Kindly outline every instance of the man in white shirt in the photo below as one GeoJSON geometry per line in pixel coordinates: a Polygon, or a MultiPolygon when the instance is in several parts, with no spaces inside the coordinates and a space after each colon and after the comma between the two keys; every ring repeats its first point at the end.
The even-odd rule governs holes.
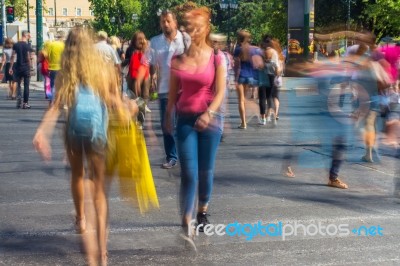
{"type": "Polygon", "coordinates": [[[119,70],[120,68],[121,61],[116,51],[113,47],[107,43],[108,36],[106,32],[102,31],[97,32],[98,38],[99,41],[96,43],[96,47],[100,53],[103,57],[105,61],[114,63],[115,67],[116,66],[119,70]]]}
{"type": "MultiPolygon", "coordinates": [[[[186,48],[183,36],[181,32],[177,30],[177,22],[175,14],[169,11],[162,11],[160,18],[160,25],[163,33],[150,39],[150,48],[143,59],[142,64],[151,67],[151,78],[154,79],[154,69],[157,69],[158,94],[159,98],[161,123],[164,143],[164,148],[166,156],[166,162],[162,164],[162,168],[167,169],[173,168],[177,163],[178,158],[177,154],[175,141],[172,132],[171,134],[166,131],[164,127],[164,121],[166,109],[168,101],[168,97],[170,76],[171,60],[173,56],[183,54],[186,48]]],[[[142,83],[142,81],[140,77],[138,77],[136,82],[142,83]]]]}

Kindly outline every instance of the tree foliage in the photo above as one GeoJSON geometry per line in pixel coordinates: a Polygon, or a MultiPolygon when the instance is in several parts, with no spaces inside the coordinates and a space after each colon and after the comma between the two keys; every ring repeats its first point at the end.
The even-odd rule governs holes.
{"type": "Polygon", "coordinates": [[[97,30],[102,30],[106,31],[110,35],[117,35],[125,39],[130,39],[132,35],[135,30],[139,29],[139,24],[132,15],[135,14],[140,17],[142,9],[141,1],[137,0],[89,0],[91,6],[91,10],[93,11],[95,18],[93,22],[93,27],[97,30]]]}
{"type": "Polygon", "coordinates": [[[365,5],[365,9],[363,11],[363,17],[367,18],[370,22],[371,30],[377,37],[379,39],[386,36],[400,36],[400,0],[376,0],[372,1],[366,0],[362,0],[365,5]]]}
{"type": "MultiPolygon", "coordinates": [[[[6,6],[14,6],[14,10],[15,18],[18,19],[26,18],[27,14],[27,1],[25,0],[6,0],[5,3],[6,6]]],[[[28,3],[30,4],[29,9],[34,9],[34,6],[32,6],[32,3],[28,3]]]]}
{"type": "Polygon", "coordinates": [[[356,31],[367,30],[372,32],[376,35],[378,39],[385,36],[399,36],[400,22],[400,0],[344,0],[336,1],[333,6],[331,2],[323,0],[315,0],[315,14],[316,30],[320,32],[326,32],[338,30],[343,30],[347,29],[356,31]]]}
{"type": "MultiPolygon", "coordinates": [[[[94,28],[104,30],[111,34],[118,34],[129,40],[132,32],[138,29],[142,30],[149,38],[160,33],[158,12],[169,9],[176,12],[178,21],[182,23],[182,14],[188,9],[198,6],[205,5],[211,8],[213,15],[212,19],[213,29],[229,35],[233,41],[239,29],[248,29],[252,34],[254,43],[258,43],[262,35],[267,33],[277,38],[284,44],[287,40],[287,16],[288,0],[239,0],[239,6],[237,10],[221,10],[220,1],[200,0],[186,1],[182,0],[89,0],[95,15],[94,28]],[[134,21],[131,17],[133,13],[140,15],[138,21],[134,21]],[[116,19],[115,23],[111,23],[112,16],[116,19]]],[[[400,0],[339,0],[335,1],[315,0],[315,27],[318,32],[350,29],[355,30],[372,30],[378,37],[387,36],[398,36],[400,25],[400,0]]],[[[25,0],[15,0],[20,3],[25,0]]]]}

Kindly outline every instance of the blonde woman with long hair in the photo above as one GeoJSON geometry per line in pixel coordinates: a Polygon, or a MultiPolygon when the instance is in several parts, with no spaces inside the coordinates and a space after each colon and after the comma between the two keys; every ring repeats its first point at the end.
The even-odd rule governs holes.
{"type": "MultiPolygon", "coordinates": [[[[100,262],[104,266],[107,262],[107,205],[105,183],[105,157],[107,141],[107,127],[108,119],[107,110],[113,109],[122,110],[117,107],[123,107],[119,92],[116,72],[112,65],[106,63],[95,48],[92,34],[83,28],[75,27],[70,32],[65,43],[65,48],[61,63],[61,69],[56,78],[56,88],[55,103],[45,115],[37,131],[33,141],[35,147],[45,160],[49,160],[51,156],[50,140],[56,123],[62,109],[66,110],[65,147],[71,167],[71,189],[76,212],[76,220],[75,225],[78,233],[85,233],[86,227],[86,220],[93,222],[97,235],[93,233],[88,233],[83,237],[88,257],[89,264],[96,265],[100,262]],[[84,202],[84,181],[85,171],[84,163],[86,157],[87,163],[96,217],[89,219],[85,219],[84,202]],[[96,107],[96,103],[102,107],[100,112],[89,115],[89,120],[81,123],[80,119],[87,110],[96,107]],[[82,126],[90,126],[88,135],[82,131],[82,126]],[[82,109],[78,108],[83,105],[87,106],[82,109]]],[[[121,118],[126,115],[120,113],[121,118]]]]}

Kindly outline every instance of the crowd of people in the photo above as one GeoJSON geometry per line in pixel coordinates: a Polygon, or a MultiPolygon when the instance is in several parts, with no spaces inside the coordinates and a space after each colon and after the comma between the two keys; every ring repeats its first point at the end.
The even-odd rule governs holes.
{"type": "MultiPolygon", "coordinates": [[[[180,198],[182,237],[195,248],[189,225],[194,216],[201,228],[209,224],[208,211],[212,192],[216,157],[226,124],[226,99],[233,79],[236,85],[240,119],[239,130],[246,130],[248,126],[246,110],[258,98],[259,119],[257,126],[276,127],[279,119],[279,94],[286,59],[278,40],[265,33],[258,47],[251,42],[251,33],[245,30],[239,30],[235,48],[230,50],[225,36],[211,33],[211,11],[204,6],[187,11],[184,15],[184,26],[179,27],[175,13],[164,10],[160,15],[160,25],[162,33],[148,40],[144,32],[138,31],[134,33],[128,47],[124,49],[116,36],[109,37],[105,31],[94,33],[82,27],[76,27],[70,30],[67,36],[62,32],[57,33],[56,40],[45,43],[38,57],[44,79],[45,96],[49,101],[49,107],[37,131],[33,141],[36,149],[47,161],[51,156],[51,137],[58,118],[62,115],[67,121],[64,132],[65,148],[71,169],[71,190],[76,212],[75,225],[78,234],[87,235],[87,222],[84,205],[84,178],[86,172],[92,183],[96,234],[86,238],[89,265],[107,264],[107,230],[108,216],[106,167],[109,154],[109,129],[117,120],[138,123],[140,129],[146,129],[146,113],[152,112],[148,106],[151,93],[157,91],[165,159],[160,166],[165,169],[175,168],[179,161],[181,179],[180,198]],[[258,90],[258,95],[248,96],[248,92],[258,90]]],[[[331,80],[339,80],[343,92],[337,104],[341,108],[347,87],[352,91],[354,123],[363,120],[365,124],[364,136],[367,153],[361,158],[367,162],[374,162],[372,155],[376,142],[376,120],[379,115],[386,117],[385,128],[389,144],[398,145],[399,119],[399,46],[376,49],[373,39],[359,39],[357,45],[349,47],[347,55],[336,62],[336,67],[345,61],[353,63],[347,76],[330,74],[316,77],[320,91],[330,86],[331,80]]],[[[29,109],[29,83],[31,64],[31,50],[28,44],[29,32],[23,32],[21,41],[14,44],[10,39],[6,39],[1,68],[5,67],[6,79],[10,84],[8,98],[17,100],[17,108],[29,109]],[[24,79],[24,92],[22,97],[21,86],[24,79]]],[[[333,151],[328,186],[345,189],[348,185],[339,179],[339,169],[344,159],[345,138],[339,133],[332,139],[333,151]]],[[[293,155],[286,157],[284,175],[294,178],[293,155]]],[[[325,62],[321,60],[312,67],[319,70],[330,69],[333,61],[325,62]]],[[[312,70],[308,69],[310,76],[315,77],[312,70]]],[[[333,105],[327,97],[326,104],[333,105]]],[[[335,110],[333,117],[339,116],[335,110]]]]}

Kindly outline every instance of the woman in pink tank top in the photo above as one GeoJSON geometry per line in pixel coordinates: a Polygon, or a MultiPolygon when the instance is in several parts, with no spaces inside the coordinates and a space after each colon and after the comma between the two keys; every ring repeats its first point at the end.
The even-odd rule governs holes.
{"type": "Polygon", "coordinates": [[[191,38],[191,46],[183,55],[174,57],[171,63],[171,78],[169,92],[166,122],[165,126],[171,131],[173,126],[171,116],[176,107],[177,116],[176,135],[179,161],[181,165],[181,188],[180,199],[182,211],[182,226],[184,232],[182,236],[193,245],[192,234],[195,222],[191,220],[196,207],[196,196],[198,197],[197,216],[197,222],[201,232],[203,227],[208,223],[207,214],[213,182],[213,178],[217,149],[219,145],[222,133],[221,117],[219,110],[224,97],[225,87],[225,62],[224,55],[219,51],[214,51],[208,38],[211,29],[210,22],[211,13],[208,8],[202,7],[190,11],[185,14],[186,30],[191,38]]]}

